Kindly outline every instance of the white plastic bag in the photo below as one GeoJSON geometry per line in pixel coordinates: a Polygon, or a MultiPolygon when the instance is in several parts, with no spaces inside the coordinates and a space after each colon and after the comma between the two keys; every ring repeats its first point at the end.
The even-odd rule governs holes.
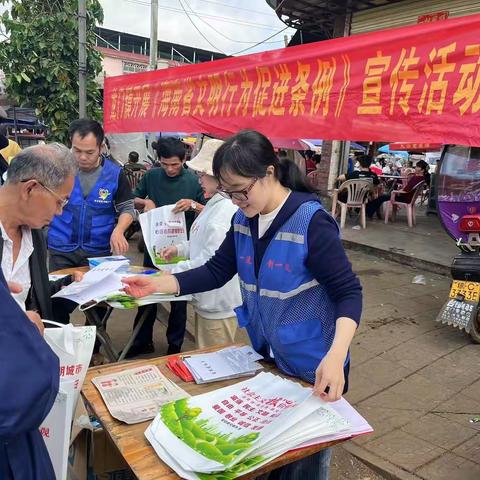
{"type": "Polygon", "coordinates": [[[46,328],[44,335],[46,341],[58,357],[60,361],[60,386],[65,382],[72,382],[74,389],[70,420],[71,420],[77,404],[80,393],[92,355],[96,334],[96,326],[75,326],[71,324],[65,325],[55,322],[43,320],[44,323],[53,325],[61,328],[46,328]]]}
{"type": "Polygon", "coordinates": [[[68,463],[68,456],[72,419],[72,407],[74,399],[74,381],[62,381],[54,405],[40,427],[40,433],[41,433],[50,456],[57,480],[62,480],[66,479],[68,463]]]}

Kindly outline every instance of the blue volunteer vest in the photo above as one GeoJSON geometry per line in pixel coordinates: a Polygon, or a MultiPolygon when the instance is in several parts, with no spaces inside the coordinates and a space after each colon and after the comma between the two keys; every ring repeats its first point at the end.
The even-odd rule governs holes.
{"type": "Polygon", "coordinates": [[[70,199],[61,216],[55,216],[49,227],[48,236],[48,247],[58,251],[70,252],[80,248],[90,253],[101,253],[110,251],[110,237],[115,226],[116,214],[114,200],[118,185],[118,178],[122,169],[109,161],[105,161],[99,177],[97,181],[86,198],[84,198],[78,176],[75,179],[75,183],[70,199]]]}
{"type": "Polygon", "coordinates": [[[271,348],[277,366],[286,374],[298,377],[310,383],[314,383],[316,369],[332,344],[335,332],[335,308],[324,287],[320,285],[305,265],[308,254],[308,246],[307,237],[309,224],[314,214],[323,208],[319,202],[311,201],[301,205],[297,210],[277,231],[266,250],[262,260],[257,279],[254,267],[254,249],[248,220],[240,210],[235,215],[233,224],[237,258],[237,265],[240,282],[243,304],[235,310],[241,327],[246,327],[254,349],[263,355],[268,356],[271,348]]]}

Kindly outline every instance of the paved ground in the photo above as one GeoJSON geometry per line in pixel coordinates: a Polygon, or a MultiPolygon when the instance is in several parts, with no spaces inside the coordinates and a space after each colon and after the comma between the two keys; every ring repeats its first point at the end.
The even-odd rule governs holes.
{"type": "MultiPolygon", "coordinates": [[[[448,292],[449,279],[356,251],[349,251],[349,256],[364,286],[364,313],[361,327],[352,344],[351,388],[346,398],[370,421],[376,432],[336,448],[332,466],[331,480],[377,480],[382,478],[440,480],[480,480],[480,423],[469,423],[473,417],[480,414],[480,346],[472,344],[464,333],[450,327],[437,324],[434,320],[448,292]],[[426,275],[427,285],[412,284],[412,279],[419,274],[426,275]],[[350,454],[355,455],[374,468],[378,475],[350,454]]],[[[108,329],[119,349],[124,345],[132,324],[132,315],[115,313],[108,329]]],[[[164,354],[166,349],[164,325],[157,321],[155,333],[156,356],[164,354]]],[[[193,348],[192,336],[185,340],[185,350],[193,348]]],[[[75,318],[79,321],[83,318],[76,313],[75,318]]],[[[245,338],[241,332],[239,339],[245,338]]]]}
{"type": "Polygon", "coordinates": [[[426,273],[427,285],[412,284],[413,277],[423,272],[357,252],[348,252],[364,288],[365,302],[362,324],[352,346],[351,388],[346,397],[372,424],[376,433],[355,440],[345,445],[346,450],[359,456],[395,478],[435,480],[480,480],[480,423],[469,423],[473,417],[480,415],[480,346],[472,344],[464,332],[433,322],[448,292],[450,279],[426,273]]]}

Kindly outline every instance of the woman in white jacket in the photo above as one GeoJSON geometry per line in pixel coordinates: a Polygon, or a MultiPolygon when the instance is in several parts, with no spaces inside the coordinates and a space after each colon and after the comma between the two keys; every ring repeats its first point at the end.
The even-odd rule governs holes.
{"type": "MultiPolygon", "coordinates": [[[[231,220],[238,208],[231,201],[217,193],[218,182],[213,175],[212,165],[213,157],[216,151],[224,142],[216,139],[210,139],[204,143],[199,153],[191,160],[186,162],[189,168],[196,172],[205,195],[209,200],[206,206],[196,219],[190,230],[190,240],[164,249],[159,253],[163,258],[168,259],[175,256],[182,256],[190,259],[177,263],[170,273],[176,273],[199,267],[210,259],[221,244],[231,226],[231,220]]],[[[233,309],[242,303],[238,277],[236,276],[220,289],[193,295],[192,305],[195,313],[195,331],[196,347],[201,348],[234,342],[237,325],[237,320],[233,309]]]]}

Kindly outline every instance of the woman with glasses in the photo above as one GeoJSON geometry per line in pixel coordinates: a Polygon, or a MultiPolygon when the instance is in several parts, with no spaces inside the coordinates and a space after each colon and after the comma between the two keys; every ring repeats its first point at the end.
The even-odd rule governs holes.
{"type": "MultiPolygon", "coordinates": [[[[218,181],[213,175],[212,165],[214,153],[224,142],[220,140],[210,139],[205,142],[197,155],[191,160],[186,162],[189,168],[197,173],[205,198],[209,200],[205,207],[192,224],[189,241],[163,249],[159,254],[167,260],[177,256],[189,258],[176,264],[173,269],[169,269],[171,273],[177,273],[189,270],[201,266],[213,256],[222,243],[231,225],[232,218],[238,209],[230,199],[218,194],[218,181]]],[[[192,304],[195,314],[195,339],[197,348],[202,348],[234,342],[238,322],[233,309],[242,303],[238,279],[236,276],[220,288],[212,291],[194,294],[192,304]]]]}
{"type": "MultiPolygon", "coordinates": [[[[362,303],[361,286],[351,267],[342,245],[337,224],[322,206],[317,196],[312,194],[304,176],[292,162],[278,159],[269,140],[257,131],[243,131],[227,140],[217,151],[213,161],[213,172],[220,185],[220,193],[231,198],[239,208],[224,241],[216,253],[205,265],[190,271],[158,277],[133,277],[125,280],[125,290],[130,294],[139,297],[155,292],[186,294],[196,293],[221,287],[235,275],[239,276],[243,303],[236,311],[239,325],[246,328],[254,348],[267,359],[271,359],[282,372],[314,384],[314,393],[327,401],[337,400],[348,389],[349,347],[360,319],[362,303]]],[[[331,453],[328,449],[271,473],[269,478],[285,480],[327,479],[331,453]]]]}

